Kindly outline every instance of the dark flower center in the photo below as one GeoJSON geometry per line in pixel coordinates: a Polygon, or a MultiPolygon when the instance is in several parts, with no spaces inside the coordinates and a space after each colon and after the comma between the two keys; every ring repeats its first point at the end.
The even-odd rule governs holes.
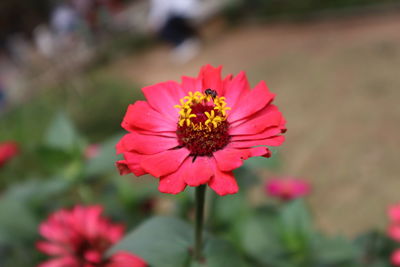
{"type": "Polygon", "coordinates": [[[179,108],[179,120],[176,133],[178,138],[179,147],[186,147],[191,153],[190,155],[194,157],[193,160],[198,156],[212,156],[212,153],[225,147],[230,142],[229,128],[229,124],[225,117],[227,117],[226,110],[231,109],[226,106],[225,98],[214,95],[198,92],[193,93],[189,91],[189,95],[180,100],[181,105],[176,105],[175,107],[179,108]]]}
{"type": "Polygon", "coordinates": [[[106,250],[111,246],[110,242],[104,239],[100,238],[90,241],[83,237],[81,241],[76,248],[76,257],[86,266],[101,267],[105,266],[108,260],[103,258],[106,250]]]}

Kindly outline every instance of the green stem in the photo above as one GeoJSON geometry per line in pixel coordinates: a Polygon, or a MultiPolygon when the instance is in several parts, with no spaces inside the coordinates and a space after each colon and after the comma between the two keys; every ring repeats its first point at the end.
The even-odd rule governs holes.
{"type": "Polygon", "coordinates": [[[196,200],[196,207],[195,228],[195,240],[194,255],[194,259],[199,262],[202,260],[203,238],[202,239],[204,220],[204,213],[205,199],[206,185],[201,185],[196,188],[196,194],[195,192],[196,200]]]}

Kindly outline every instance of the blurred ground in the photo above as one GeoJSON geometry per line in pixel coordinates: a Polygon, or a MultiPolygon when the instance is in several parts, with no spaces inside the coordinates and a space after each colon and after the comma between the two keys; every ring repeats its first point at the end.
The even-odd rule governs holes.
{"type": "Polygon", "coordinates": [[[309,179],[314,184],[315,190],[310,200],[320,226],[332,233],[352,234],[377,225],[384,226],[386,205],[400,200],[399,158],[400,132],[400,71],[400,15],[380,15],[382,16],[340,19],[332,21],[291,24],[248,25],[225,31],[217,21],[205,33],[205,46],[199,57],[184,67],[170,64],[168,49],[162,46],[138,56],[127,57],[111,65],[110,71],[143,86],[166,80],[176,80],[182,75],[195,75],[202,64],[224,65],[224,73],[246,70],[253,85],[261,79],[265,79],[271,90],[277,94],[276,102],[284,113],[288,122],[287,142],[281,149],[284,161],[282,174],[301,176],[309,179]]]}

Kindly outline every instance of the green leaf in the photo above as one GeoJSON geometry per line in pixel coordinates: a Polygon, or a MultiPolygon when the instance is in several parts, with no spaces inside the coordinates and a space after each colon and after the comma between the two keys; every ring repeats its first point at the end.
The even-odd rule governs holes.
{"type": "MultiPolygon", "coordinates": [[[[218,197],[215,201],[215,217],[219,220],[228,223],[234,223],[237,218],[245,215],[249,211],[247,203],[245,197],[241,191],[237,194],[233,195],[229,195],[222,197],[218,197]]],[[[217,196],[212,196],[215,197],[217,196]]]]}
{"type": "Polygon", "coordinates": [[[266,264],[270,264],[274,266],[279,266],[274,264],[283,254],[285,252],[280,240],[277,215],[273,213],[260,212],[252,216],[247,219],[243,226],[242,240],[242,244],[245,251],[260,262],[266,264]]]}
{"type": "Polygon", "coordinates": [[[68,117],[64,112],[59,112],[54,118],[50,124],[45,136],[45,144],[50,147],[66,151],[71,151],[78,143],[78,136],[74,127],[71,121],[68,117]]]}
{"type": "Polygon", "coordinates": [[[284,232],[291,234],[295,234],[303,236],[311,236],[315,233],[311,216],[304,202],[301,198],[287,203],[283,207],[280,212],[280,216],[281,226],[284,232]]]}
{"type": "Polygon", "coordinates": [[[327,265],[328,264],[337,264],[351,261],[355,261],[357,253],[356,247],[348,240],[342,237],[328,238],[320,236],[315,239],[313,252],[316,259],[318,263],[327,265]]]}
{"type": "Polygon", "coordinates": [[[207,240],[204,251],[204,255],[206,259],[206,267],[219,267],[223,266],[236,267],[242,267],[246,266],[246,265],[238,251],[234,248],[232,244],[227,241],[215,238],[211,238],[207,240]]]}
{"type": "Polygon", "coordinates": [[[122,136],[122,133],[111,138],[100,145],[99,151],[99,155],[88,161],[86,165],[86,169],[85,173],[89,176],[97,175],[108,172],[113,171],[117,172],[115,167],[115,163],[117,159],[115,148],[115,146],[122,136]]]}
{"type": "Polygon", "coordinates": [[[179,219],[170,217],[154,217],[141,225],[135,230],[130,233],[120,242],[113,247],[109,252],[111,254],[121,250],[131,252],[141,257],[153,267],[179,267],[184,265],[189,262],[189,250],[193,243],[193,230],[191,226],[185,222],[179,219]]]}
{"type": "Polygon", "coordinates": [[[388,261],[392,252],[396,249],[397,245],[395,241],[391,240],[385,233],[377,230],[372,230],[365,233],[360,234],[354,241],[354,245],[358,248],[358,257],[360,262],[368,262],[372,267],[372,263],[377,263],[381,261],[388,261]]]}
{"type": "Polygon", "coordinates": [[[34,216],[30,210],[24,204],[11,199],[6,198],[2,198],[0,201],[0,242],[10,242],[8,243],[18,242],[18,240],[24,240],[28,239],[33,236],[36,232],[37,222],[34,216]]]}
{"type": "Polygon", "coordinates": [[[236,267],[243,267],[247,266],[242,257],[235,247],[229,242],[225,240],[219,239],[211,237],[206,240],[206,242],[203,254],[204,258],[205,258],[204,263],[201,263],[193,261],[189,267],[219,267],[223,266],[236,267]]]}
{"type": "Polygon", "coordinates": [[[4,195],[5,198],[21,203],[21,202],[30,203],[36,201],[40,201],[55,195],[59,194],[68,188],[69,183],[63,179],[53,178],[44,181],[42,180],[30,180],[20,183],[16,184],[7,190],[4,195]]]}

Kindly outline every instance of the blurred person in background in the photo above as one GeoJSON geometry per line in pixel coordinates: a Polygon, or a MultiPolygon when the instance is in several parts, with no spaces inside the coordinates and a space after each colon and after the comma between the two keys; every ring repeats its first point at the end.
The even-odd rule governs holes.
{"type": "Polygon", "coordinates": [[[200,4],[198,0],[151,0],[150,3],[149,24],[152,31],[156,32],[159,37],[163,40],[174,46],[174,49],[172,53],[173,60],[177,63],[185,63],[193,58],[199,51],[199,47],[200,45],[197,31],[191,21],[198,15],[200,4]]]}

